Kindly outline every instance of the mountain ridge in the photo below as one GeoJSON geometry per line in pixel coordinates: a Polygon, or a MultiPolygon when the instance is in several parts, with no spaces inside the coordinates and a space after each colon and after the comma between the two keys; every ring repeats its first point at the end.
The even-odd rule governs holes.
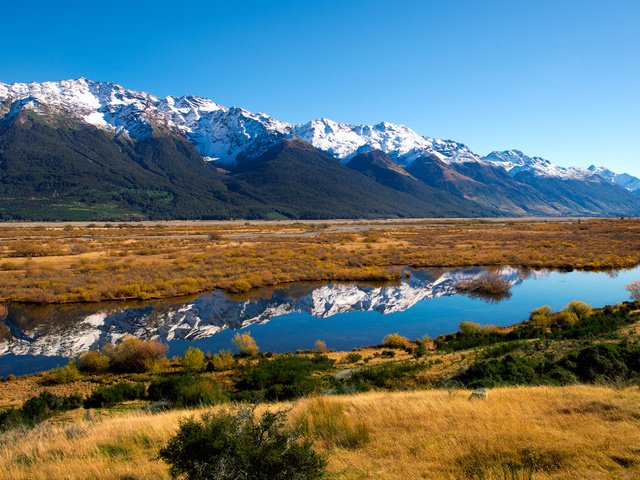
{"type": "MultiPolygon", "coordinates": [[[[315,204],[311,210],[290,198],[284,216],[295,218],[308,214],[329,217],[350,211],[350,215],[423,216],[563,215],[635,215],[640,213],[640,179],[603,168],[560,167],[538,157],[530,157],[517,150],[494,152],[482,157],[458,142],[419,135],[407,126],[384,122],[373,125],[353,125],[322,118],[302,124],[287,123],[237,107],[226,107],[206,98],[186,95],[162,97],[126,89],[119,84],[80,79],[55,82],[0,84],[0,200],[0,216],[7,218],[28,218],[29,207],[17,216],[11,193],[20,204],[19,183],[35,197],[68,194],[73,178],[59,180],[59,190],[51,190],[43,180],[56,162],[66,167],[67,173],[95,186],[103,173],[94,169],[90,179],[80,157],[109,171],[116,166],[138,172],[132,187],[135,193],[116,200],[101,194],[117,210],[152,218],[195,217],[217,218],[281,216],[272,207],[279,200],[265,190],[264,185],[277,189],[278,179],[250,175],[242,164],[257,166],[254,161],[280,145],[297,148],[298,155],[308,156],[306,165],[290,154],[271,174],[291,179],[290,168],[297,168],[304,183],[288,183],[290,189],[299,189],[299,203],[304,198],[315,204]],[[326,171],[317,168],[316,162],[326,162],[326,157],[348,166],[353,159],[373,150],[384,153],[384,161],[345,170],[333,179],[349,178],[357,190],[363,184],[387,206],[378,212],[367,199],[371,197],[363,188],[350,208],[338,207],[329,194],[312,187],[337,166],[328,162],[326,171]],[[316,207],[324,202],[336,205],[333,211],[316,207]],[[55,161],[41,161],[63,151],[67,153],[55,161]],[[305,142],[323,155],[317,155],[296,142],[305,142]],[[118,158],[112,166],[96,157],[118,158]],[[32,169],[30,163],[42,166],[41,177],[32,169]],[[19,171],[32,171],[32,177],[23,177],[19,171]],[[161,205],[155,204],[154,196],[162,198],[161,205]],[[388,189],[396,192],[392,202],[388,189]],[[356,177],[348,171],[360,171],[356,177]],[[309,177],[313,170],[316,182],[309,177]]],[[[117,174],[109,175],[110,183],[101,190],[120,192],[124,187],[117,174]]],[[[86,207],[96,200],[85,188],[85,197],[76,195],[73,200],[86,207]]]]}

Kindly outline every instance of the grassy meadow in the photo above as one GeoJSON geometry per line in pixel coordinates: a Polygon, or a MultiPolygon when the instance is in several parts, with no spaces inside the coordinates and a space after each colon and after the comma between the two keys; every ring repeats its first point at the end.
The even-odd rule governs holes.
{"type": "MultiPolygon", "coordinates": [[[[321,438],[315,441],[316,449],[328,455],[330,478],[338,479],[507,479],[632,479],[640,477],[640,392],[636,387],[619,389],[601,386],[559,387],[500,388],[491,390],[487,401],[469,401],[467,391],[443,390],[400,392],[378,392],[353,395],[307,398],[294,403],[272,404],[265,408],[291,408],[291,421],[320,412],[345,412],[337,431],[355,423],[364,425],[368,433],[367,444],[353,449],[337,446],[321,438]]],[[[0,479],[25,479],[113,480],[131,479],[146,480],[168,478],[167,465],[156,458],[158,450],[176,430],[181,419],[203,413],[203,408],[158,413],[116,412],[100,417],[87,418],[76,412],[67,419],[50,421],[26,432],[16,431],[4,435],[0,452],[0,479]]]]}
{"type": "Polygon", "coordinates": [[[398,280],[405,266],[420,267],[501,266],[506,265],[536,268],[566,268],[601,269],[634,267],[640,263],[640,220],[631,219],[551,220],[443,220],[264,222],[181,222],[118,224],[75,223],[57,224],[0,224],[0,300],[43,303],[162,298],[198,293],[216,288],[237,292],[294,281],[331,280],[398,280]]]}

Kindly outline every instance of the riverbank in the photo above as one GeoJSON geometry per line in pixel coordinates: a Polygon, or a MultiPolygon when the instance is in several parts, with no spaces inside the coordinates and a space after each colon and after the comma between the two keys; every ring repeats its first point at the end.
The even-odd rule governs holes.
{"type": "Polygon", "coordinates": [[[271,222],[180,222],[128,224],[0,224],[0,301],[47,303],[92,302],[111,300],[167,298],[199,293],[219,288],[231,292],[244,292],[254,288],[301,281],[383,281],[400,279],[404,267],[460,267],[480,265],[593,270],[631,268],[640,264],[640,220],[595,219],[477,220],[469,219],[415,220],[401,221],[271,222]]]}
{"type": "Polygon", "coordinates": [[[465,321],[457,332],[432,339],[409,339],[390,333],[379,345],[346,352],[328,351],[321,341],[314,351],[277,355],[257,353],[257,347],[245,335],[233,343],[246,355],[236,356],[223,352],[210,356],[194,350],[180,358],[167,359],[161,345],[132,339],[125,347],[85,355],[68,367],[36,375],[8,379],[0,384],[0,408],[11,414],[0,414],[6,431],[0,434],[0,478],[145,479],[168,478],[167,467],[156,454],[177,429],[181,419],[259,401],[262,409],[289,409],[288,420],[292,428],[305,424],[315,449],[328,457],[331,479],[467,478],[514,478],[561,479],[638,478],[640,469],[640,399],[640,302],[626,302],[596,310],[581,302],[573,302],[560,312],[541,307],[532,312],[529,320],[507,327],[482,326],[465,321]],[[483,386],[479,400],[469,401],[470,391],[483,386]],[[346,435],[344,441],[335,441],[336,435],[346,435]],[[329,437],[320,433],[329,427],[329,437]]]}

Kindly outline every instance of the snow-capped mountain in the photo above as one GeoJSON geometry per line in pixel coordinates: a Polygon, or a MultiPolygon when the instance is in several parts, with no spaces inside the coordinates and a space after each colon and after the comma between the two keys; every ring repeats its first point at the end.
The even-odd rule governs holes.
{"type": "Polygon", "coordinates": [[[594,173],[585,168],[577,167],[563,167],[556,165],[545,159],[538,157],[530,157],[518,150],[508,150],[504,151],[495,151],[483,158],[488,161],[500,166],[506,170],[512,175],[526,171],[542,177],[553,177],[565,179],[571,179],[587,181],[592,180],[598,181],[600,178],[594,178],[594,173]]]}
{"type": "Polygon", "coordinates": [[[632,192],[640,190],[640,179],[631,175],[625,173],[621,174],[618,174],[604,167],[597,167],[592,165],[587,169],[591,172],[599,176],[609,182],[620,186],[632,192]]]}
{"type": "Polygon", "coordinates": [[[116,83],[98,82],[80,78],[56,82],[0,84],[0,114],[30,109],[43,114],[63,112],[75,119],[119,135],[124,134],[136,139],[150,135],[153,127],[179,131],[185,134],[201,155],[208,159],[217,160],[223,165],[233,164],[240,155],[257,157],[281,138],[298,137],[324,152],[345,161],[352,157],[363,147],[382,150],[404,166],[419,156],[431,154],[446,162],[483,161],[464,145],[453,141],[421,136],[406,126],[385,122],[374,125],[354,125],[336,122],[324,118],[311,121],[305,124],[294,124],[278,121],[262,113],[253,113],[237,107],[227,108],[205,98],[190,96],[159,98],[147,93],[128,90],[116,83]]]}
{"type": "Polygon", "coordinates": [[[425,216],[541,215],[637,215],[640,211],[640,197],[622,189],[635,190],[640,180],[603,169],[565,168],[515,150],[479,156],[462,143],[420,135],[406,126],[385,122],[374,125],[353,125],[322,118],[302,124],[285,123],[267,115],[222,105],[197,96],[169,96],[164,98],[127,89],[117,84],[81,78],[56,82],[0,84],[0,161],[6,169],[0,181],[0,200],[9,206],[1,213],[8,218],[23,218],[24,202],[39,200],[28,209],[34,219],[69,219],[79,200],[93,206],[95,220],[115,206],[117,214],[101,218],[307,218],[425,216]],[[349,167],[351,159],[370,150],[380,150],[415,182],[384,183],[369,172],[349,167]],[[48,205],[54,200],[61,213],[54,218],[48,205]],[[341,161],[333,163],[323,153],[341,161]],[[328,196],[328,183],[334,187],[328,196]],[[286,192],[298,193],[286,198],[286,192]]]}
{"type": "MultiPolygon", "coordinates": [[[[37,310],[28,306],[12,305],[8,308],[0,305],[0,354],[58,356],[72,358],[90,349],[98,349],[109,343],[116,343],[127,335],[165,341],[183,340],[192,341],[207,338],[226,329],[239,329],[255,324],[265,323],[274,318],[288,313],[299,312],[318,318],[326,318],[337,314],[358,311],[371,311],[386,314],[408,310],[420,301],[456,294],[456,284],[481,277],[488,273],[484,268],[441,271],[415,270],[407,281],[397,285],[377,287],[354,284],[330,284],[292,295],[287,289],[279,290],[268,298],[237,300],[220,291],[206,293],[187,303],[168,304],[164,302],[152,303],[140,307],[112,306],[89,311],[83,306],[59,308],[53,315],[50,310],[44,319],[38,320],[37,310]]],[[[529,275],[542,276],[545,272],[526,272],[510,267],[505,267],[496,272],[512,285],[522,282],[529,275]]]]}

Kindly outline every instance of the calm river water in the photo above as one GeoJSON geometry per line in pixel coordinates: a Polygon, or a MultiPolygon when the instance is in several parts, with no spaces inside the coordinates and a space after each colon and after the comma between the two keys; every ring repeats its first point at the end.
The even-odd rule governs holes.
{"type": "Polygon", "coordinates": [[[214,353],[223,348],[230,348],[230,340],[237,330],[250,331],[263,351],[281,352],[313,348],[316,339],[323,339],[329,348],[346,349],[379,343],[386,334],[396,332],[409,337],[434,336],[455,331],[461,321],[471,321],[484,324],[507,325],[525,320],[532,309],[546,304],[559,310],[572,300],[581,300],[598,307],[629,299],[624,285],[640,278],[640,268],[615,272],[568,272],[523,270],[506,267],[497,269],[436,269],[414,270],[403,282],[383,285],[334,283],[322,284],[315,283],[293,284],[279,288],[259,290],[243,296],[229,295],[217,290],[194,297],[154,301],[40,306],[16,304],[0,305],[0,375],[33,373],[61,365],[89,349],[98,349],[127,335],[168,342],[170,355],[179,355],[191,345],[214,353]],[[472,298],[456,292],[455,283],[488,275],[498,274],[511,283],[511,295],[503,300],[472,298]]]}

